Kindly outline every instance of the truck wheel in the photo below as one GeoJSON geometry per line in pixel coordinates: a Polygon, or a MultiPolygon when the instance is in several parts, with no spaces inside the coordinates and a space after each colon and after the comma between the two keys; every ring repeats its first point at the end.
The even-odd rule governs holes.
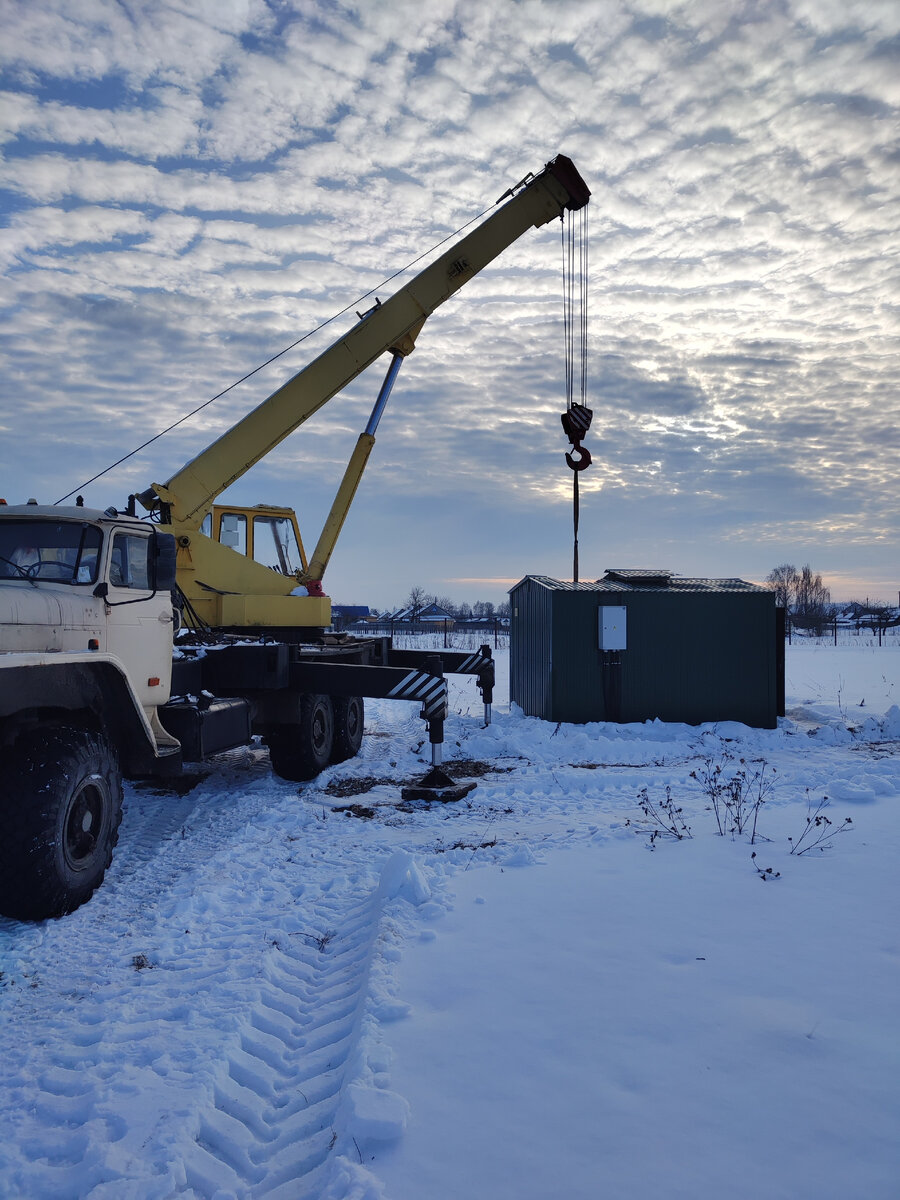
{"type": "Polygon", "coordinates": [[[116,754],[105,738],[93,732],[70,728],[51,728],[22,737],[7,760],[0,809],[4,831],[0,843],[0,912],[9,917],[35,920],[67,914],[88,900],[101,883],[117,840],[122,811],[122,781],[116,754]]]}
{"type": "Polygon", "coordinates": [[[334,717],[334,735],[331,762],[340,763],[354,757],[358,754],[362,742],[364,726],[364,702],[362,697],[333,697],[334,717]]]}
{"type": "Polygon", "coordinates": [[[300,700],[300,715],[296,725],[277,725],[270,729],[267,738],[272,766],[275,773],[285,780],[301,782],[315,778],[331,761],[334,730],[334,714],[330,697],[323,695],[303,695],[300,700]]]}

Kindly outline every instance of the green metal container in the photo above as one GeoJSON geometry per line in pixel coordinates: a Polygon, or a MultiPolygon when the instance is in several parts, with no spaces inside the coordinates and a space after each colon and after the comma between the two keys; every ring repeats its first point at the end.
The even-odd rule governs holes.
{"type": "Polygon", "coordinates": [[[693,724],[730,720],[772,729],[784,711],[784,669],[783,626],[772,590],[737,579],[687,579],[666,571],[630,570],[608,571],[602,580],[577,585],[540,576],[527,576],[510,591],[510,698],[528,714],[554,721],[577,722],[602,721],[640,722],[652,719],[693,724]]]}

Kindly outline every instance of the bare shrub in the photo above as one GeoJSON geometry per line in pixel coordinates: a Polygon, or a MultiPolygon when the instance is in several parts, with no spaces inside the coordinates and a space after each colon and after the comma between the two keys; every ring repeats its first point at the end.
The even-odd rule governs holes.
{"type": "MultiPolygon", "coordinates": [[[[666,799],[653,803],[645,786],[638,795],[638,804],[645,817],[650,823],[649,827],[635,827],[640,832],[650,833],[650,849],[654,848],[657,839],[664,836],[673,838],[677,840],[692,839],[692,831],[684,820],[682,807],[677,807],[672,797],[670,785],[665,786],[666,799]]],[[[633,825],[629,818],[625,826],[633,825]]]]}
{"type": "Polygon", "coordinates": [[[729,770],[730,756],[726,753],[720,756],[708,755],[703,758],[700,767],[690,773],[710,802],[708,807],[714,814],[719,835],[733,838],[749,834],[751,846],[762,837],[758,830],[758,822],[763,807],[774,786],[775,769],[762,760],[759,768],[754,768],[742,758],[736,770],[729,770]]]}
{"type": "Polygon", "coordinates": [[[800,856],[816,850],[823,852],[832,848],[834,837],[851,829],[853,820],[848,816],[839,826],[834,824],[824,811],[829,804],[828,796],[824,796],[814,805],[807,788],[807,803],[808,813],[806,819],[806,825],[801,835],[795,842],[793,838],[787,837],[791,845],[790,854],[800,856]]]}

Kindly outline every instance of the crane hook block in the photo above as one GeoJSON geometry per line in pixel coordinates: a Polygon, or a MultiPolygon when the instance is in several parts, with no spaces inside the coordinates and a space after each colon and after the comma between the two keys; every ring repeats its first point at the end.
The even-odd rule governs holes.
{"type": "Polygon", "coordinates": [[[581,440],[589,429],[593,415],[591,410],[585,406],[575,403],[570,406],[561,416],[561,422],[567,437],[572,445],[572,453],[566,453],[566,462],[571,469],[577,472],[585,469],[591,465],[591,453],[581,445],[581,440]]]}
{"type": "Polygon", "coordinates": [[[561,415],[561,422],[567,437],[572,444],[577,446],[588,431],[592,418],[592,410],[583,405],[575,403],[561,415]]]}

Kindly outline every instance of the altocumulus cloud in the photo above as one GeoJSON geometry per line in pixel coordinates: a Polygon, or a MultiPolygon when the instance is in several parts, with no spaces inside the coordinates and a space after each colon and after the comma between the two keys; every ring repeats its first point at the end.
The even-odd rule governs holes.
{"type": "MultiPolygon", "coordinates": [[[[181,11],[162,3],[6,1],[0,57],[4,139],[0,377],[6,402],[0,450],[3,495],[53,500],[349,304],[456,229],[560,150],[572,156],[591,188],[590,381],[594,467],[582,477],[581,572],[653,562],[687,573],[762,576],[778,561],[810,561],[848,592],[895,594],[898,556],[897,283],[900,10],[891,2],[667,3],[435,0],[431,3],[195,3],[181,11]]],[[[372,462],[329,572],[334,596],[382,605],[401,600],[411,584],[471,599],[482,576],[485,597],[530,570],[566,576],[571,559],[570,488],[558,415],[564,404],[558,230],[528,234],[431,319],[400,376],[372,462]]],[[[379,383],[377,367],[232,488],[236,499],[294,504],[313,539],[379,383]]],[[[341,332],[344,317],[87,490],[87,501],[104,505],[173,471],[341,332]]]]}

